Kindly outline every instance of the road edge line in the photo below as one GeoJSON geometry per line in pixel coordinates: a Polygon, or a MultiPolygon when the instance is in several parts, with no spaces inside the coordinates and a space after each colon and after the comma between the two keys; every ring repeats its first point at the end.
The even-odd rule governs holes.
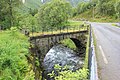
{"type": "Polygon", "coordinates": [[[100,50],[103,57],[104,63],[107,64],[108,64],[108,61],[105,55],[101,45],[99,45],[100,50]]]}

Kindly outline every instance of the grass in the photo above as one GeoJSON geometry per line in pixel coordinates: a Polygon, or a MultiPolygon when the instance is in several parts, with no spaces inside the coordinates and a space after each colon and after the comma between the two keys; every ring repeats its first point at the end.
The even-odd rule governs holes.
{"type": "Polygon", "coordinates": [[[1,31],[0,34],[0,80],[18,80],[16,79],[23,80],[25,79],[30,80],[32,79],[35,78],[30,76],[33,75],[33,71],[31,74],[28,72],[31,71],[30,68],[29,64],[28,66],[27,57],[26,59],[25,55],[28,55],[29,51],[28,52],[29,45],[28,38],[19,32],[14,29],[6,31],[1,31]],[[26,75],[29,74],[30,74],[30,75],[26,75]]]}
{"type": "Polygon", "coordinates": [[[87,39],[86,52],[84,65],[84,68],[88,69],[88,64],[89,52],[90,48],[89,50],[90,46],[89,48],[90,44],[90,29],[89,31],[89,35],[88,33],[87,39]]]}
{"type": "Polygon", "coordinates": [[[74,50],[78,49],[77,48],[73,41],[70,39],[65,39],[60,42],[65,46],[66,46],[71,49],[74,50]]]}
{"type": "Polygon", "coordinates": [[[109,16],[100,16],[99,18],[91,19],[92,22],[119,22],[119,20],[114,18],[115,17],[109,16]]]}
{"type": "Polygon", "coordinates": [[[119,28],[120,28],[120,26],[117,25],[117,24],[113,24],[111,25],[119,28]]]}
{"type": "Polygon", "coordinates": [[[82,22],[84,21],[77,21],[69,20],[67,24],[65,25],[74,26],[79,26],[84,23],[82,22]]]}

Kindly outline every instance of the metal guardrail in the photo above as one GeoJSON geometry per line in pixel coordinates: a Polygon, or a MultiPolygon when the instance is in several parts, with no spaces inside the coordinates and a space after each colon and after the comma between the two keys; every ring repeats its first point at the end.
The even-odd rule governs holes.
{"type": "Polygon", "coordinates": [[[94,42],[92,33],[91,24],[90,25],[90,30],[89,35],[90,35],[89,39],[90,37],[89,42],[89,53],[88,64],[89,74],[90,72],[89,79],[92,80],[98,80],[98,75],[97,68],[97,64],[95,52],[94,42]]]}

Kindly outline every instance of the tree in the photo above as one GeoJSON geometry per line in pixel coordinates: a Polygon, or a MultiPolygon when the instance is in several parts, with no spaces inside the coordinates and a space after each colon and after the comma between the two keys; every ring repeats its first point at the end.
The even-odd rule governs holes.
{"type": "Polygon", "coordinates": [[[104,14],[108,15],[112,15],[115,14],[114,4],[112,4],[116,1],[110,0],[99,0],[97,6],[97,13],[104,15],[104,14]]]}
{"type": "Polygon", "coordinates": [[[85,12],[87,10],[92,9],[90,8],[95,7],[96,4],[92,2],[81,2],[83,3],[79,3],[77,7],[77,10],[78,14],[85,12]]]}
{"type": "Polygon", "coordinates": [[[21,29],[26,29],[30,31],[36,31],[36,29],[39,30],[38,25],[38,20],[37,22],[38,14],[35,14],[33,17],[31,14],[23,15],[20,14],[18,20],[19,18],[19,21],[18,26],[19,24],[18,28],[21,29]]]}
{"type": "Polygon", "coordinates": [[[0,12],[1,10],[0,15],[0,26],[3,26],[5,28],[9,28],[14,25],[14,18],[15,12],[14,8],[17,6],[19,6],[17,5],[21,3],[21,1],[19,0],[0,0],[0,12]]]}
{"type": "Polygon", "coordinates": [[[120,19],[120,1],[118,1],[115,5],[115,9],[117,17],[120,19]]]}
{"type": "Polygon", "coordinates": [[[53,29],[58,28],[64,26],[67,22],[67,21],[71,14],[71,8],[70,3],[69,3],[64,0],[52,0],[52,1],[47,3],[42,6],[41,7],[39,13],[39,23],[42,28],[42,30],[45,30],[49,28],[55,28],[53,29]]]}

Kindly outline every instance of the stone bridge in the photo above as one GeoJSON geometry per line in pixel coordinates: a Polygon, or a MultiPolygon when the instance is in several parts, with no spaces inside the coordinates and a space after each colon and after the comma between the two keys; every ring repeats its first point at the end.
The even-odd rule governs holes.
{"type": "MultiPolygon", "coordinates": [[[[40,64],[39,63],[39,68],[43,69],[41,68],[43,68],[41,63],[42,63],[45,56],[50,49],[55,45],[59,44],[60,41],[65,39],[69,39],[68,38],[72,40],[75,44],[77,47],[81,46],[80,41],[81,36],[84,35],[88,34],[89,28],[88,27],[90,26],[87,26],[87,29],[82,31],[67,32],[65,33],[51,34],[36,36],[32,36],[30,37],[31,47],[31,52],[33,53],[34,57],[34,63],[36,59],[36,57],[37,57],[40,64]]],[[[36,68],[33,69],[36,71],[38,70],[35,70],[36,68]]],[[[33,65],[35,66],[35,62],[33,65]]],[[[37,75],[37,73],[34,74],[37,75]]]]}
{"type": "Polygon", "coordinates": [[[43,59],[46,54],[52,47],[53,46],[57,44],[62,40],[69,38],[74,42],[77,47],[78,47],[81,45],[77,43],[81,41],[79,40],[81,35],[84,35],[88,33],[88,30],[83,30],[85,31],[79,31],[73,32],[63,33],[55,34],[43,35],[30,37],[30,41],[31,43],[34,47],[32,51],[34,52],[32,53],[35,53],[38,58],[43,60],[43,59]]]}

